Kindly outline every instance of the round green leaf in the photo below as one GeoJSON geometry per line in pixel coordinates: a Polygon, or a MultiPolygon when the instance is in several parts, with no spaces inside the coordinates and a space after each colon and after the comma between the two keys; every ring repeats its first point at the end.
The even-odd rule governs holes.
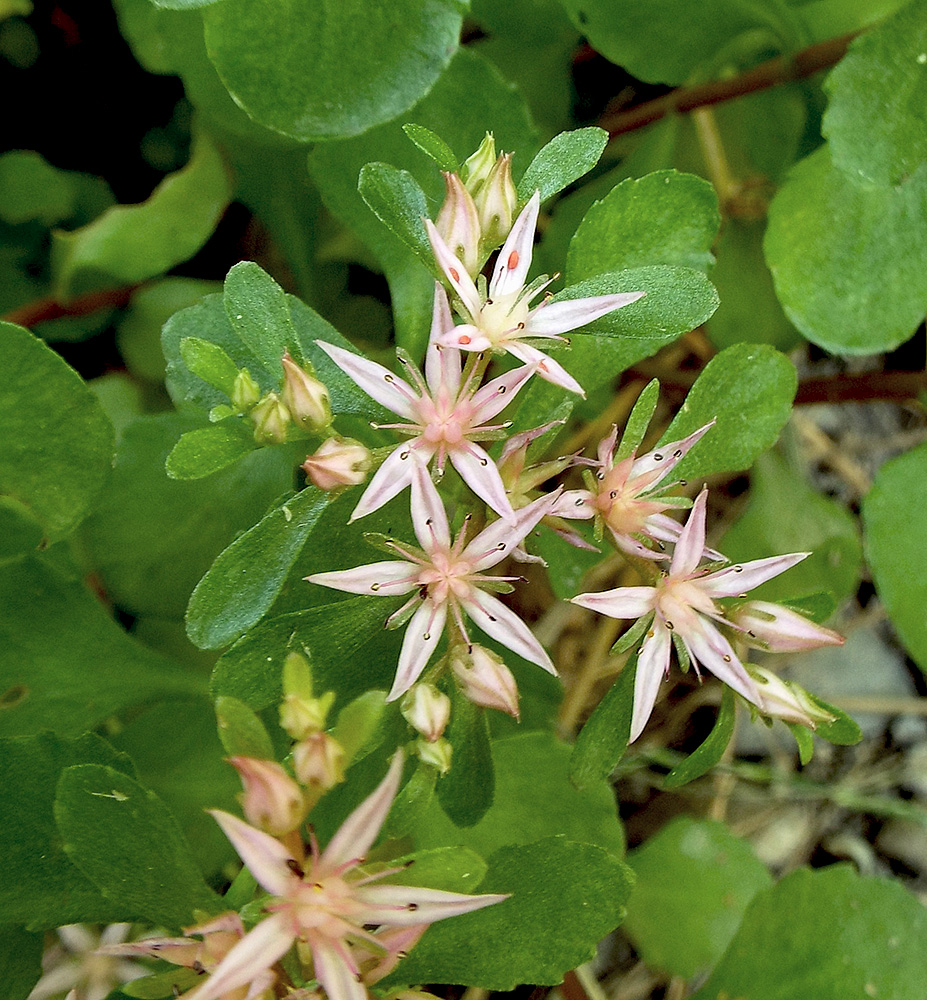
{"type": "Polygon", "coordinates": [[[828,350],[846,354],[866,354],[893,349],[911,336],[927,310],[927,170],[921,169],[898,188],[874,186],[856,182],[833,166],[825,146],[798,164],[772,202],[764,248],[780,300],[789,318],[807,338],[828,350]]]}
{"type": "Polygon", "coordinates": [[[653,968],[688,978],[718,961],[736,932],[748,904],[758,892],[771,886],[771,875],[753,853],[747,841],[734,836],[722,823],[678,816],[627,858],[637,880],[629,900],[625,929],[643,960],[653,968]]]}
{"type": "Polygon", "coordinates": [[[0,399],[0,494],[19,502],[41,527],[48,541],[55,541],[65,536],[86,517],[110,470],[113,450],[113,429],[94,394],[59,356],[25,329],[9,323],[0,323],[0,355],[3,359],[6,388],[0,399]]]}
{"type": "Polygon", "coordinates": [[[29,150],[17,150],[0,155],[0,220],[15,225],[35,220],[49,226],[69,217],[73,213],[76,194],[73,175],[57,169],[48,163],[39,153],[29,150]]]}
{"type": "Polygon", "coordinates": [[[167,475],[174,479],[189,480],[204,478],[239,461],[255,449],[256,445],[253,436],[241,421],[233,419],[218,425],[193,430],[183,434],[167,458],[166,465],[167,475]]]}
{"type": "Polygon", "coordinates": [[[830,103],[823,121],[823,130],[829,141],[834,164],[854,178],[861,178],[883,186],[899,184],[927,161],[927,0],[916,0],[907,4],[891,18],[855,40],[846,56],[828,76],[825,86],[830,96],[830,103]]]}
{"type": "Polygon", "coordinates": [[[866,554],[880,596],[907,648],[922,670],[927,671],[927,620],[924,610],[927,605],[927,577],[924,572],[924,554],[927,550],[927,507],[920,501],[927,490],[927,445],[922,445],[883,466],[863,504],[863,518],[866,554]]]}
{"type": "Polygon", "coordinates": [[[921,1000],[927,992],[927,913],[916,897],[896,882],[859,876],[849,865],[840,864],[821,870],[800,869],[754,898],[733,941],[708,981],[692,1000],[717,1000],[722,996],[748,998],[752,1000],[793,1000],[797,997],[832,1000],[921,1000]]]}
{"type": "Polygon", "coordinates": [[[289,0],[267,4],[257,0],[224,0],[203,10],[207,51],[233,98],[256,120],[270,128],[303,141],[337,138],[359,134],[402,113],[428,92],[456,50],[464,6],[457,0],[396,0],[383,4],[357,0],[321,3],[316,0],[289,0]]]}

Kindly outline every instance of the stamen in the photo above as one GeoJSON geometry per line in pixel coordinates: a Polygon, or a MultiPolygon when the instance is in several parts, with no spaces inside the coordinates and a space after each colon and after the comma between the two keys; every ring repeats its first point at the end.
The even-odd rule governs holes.
{"type": "Polygon", "coordinates": [[[375,592],[379,590],[381,585],[379,582],[374,582],[373,584],[372,582],[370,589],[375,592]]]}
{"type": "Polygon", "coordinates": [[[616,499],[618,495],[618,491],[611,491],[609,495],[611,500],[612,499],[616,499]]]}
{"type": "Polygon", "coordinates": [[[467,335],[463,335],[459,337],[459,343],[463,345],[469,345],[471,342],[471,338],[467,335]]]}
{"type": "Polygon", "coordinates": [[[507,261],[507,267],[509,270],[513,270],[517,267],[519,260],[519,254],[517,250],[513,250],[510,254],[507,261]]]}
{"type": "Polygon", "coordinates": [[[674,458],[680,458],[683,453],[681,449],[677,449],[674,453],[674,458]]]}
{"type": "Polygon", "coordinates": [[[407,905],[406,909],[411,912],[416,912],[419,908],[419,904],[412,902],[407,905]]]}
{"type": "Polygon", "coordinates": [[[672,622],[668,620],[666,620],[664,624],[667,629],[671,631],[674,630],[674,626],[672,622]]]}
{"type": "Polygon", "coordinates": [[[191,968],[196,974],[200,975],[204,974],[206,970],[202,963],[198,960],[194,960],[191,966],[191,968]]]}
{"type": "Polygon", "coordinates": [[[300,879],[304,879],[305,873],[303,869],[296,860],[292,858],[288,858],[286,861],[286,865],[289,870],[300,879]]]}
{"type": "Polygon", "coordinates": [[[459,273],[454,267],[449,268],[449,273],[453,280],[459,283],[460,279],[459,273]]]}
{"type": "Polygon", "coordinates": [[[728,654],[724,654],[722,658],[724,662],[728,663],[732,662],[732,657],[728,654]]]}
{"type": "Polygon", "coordinates": [[[756,634],[751,630],[748,630],[748,635],[754,638],[756,638],[756,634]]]}
{"type": "Polygon", "coordinates": [[[732,568],[735,573],[739,573],[743,571],[743,567],[740,565],[736,565],[732,568]]]}
{"type": "Polygon", "coordinates": [[[574,500],[574,505],[578,507],[584,505],[584,499],[580,498],[575,501],[574,500]]]}
{"type": "Polygon", "coordinates": [[[655,454],[654,456],[654,460],[658,462],[659,462],[663,461],[664,457],[663,455],[659,454],[655,454]]]}
{"type": "Polygon", "coordinates": [[[385,374],[384,376],[384,380],[389,383],[393,383],[395,380],[394,376],[391,374],[385,374]]]}

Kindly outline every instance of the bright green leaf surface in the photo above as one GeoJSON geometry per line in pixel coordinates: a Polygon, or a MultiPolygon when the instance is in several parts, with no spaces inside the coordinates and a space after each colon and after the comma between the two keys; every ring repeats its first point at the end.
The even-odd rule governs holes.
{"type": "Polygon", "coordinates": [[[217,2],[217,0],[148,0],[157,7],[166,9],[179,10],[191,9],[205,6],[212,3],[217,2]]]}
{"type": "Polygon", "coordinates": [[[528,202],[537,189],[540,193],[542,203],[591,170],[600,158],[608,139],[607,133],[602,129],[591,127],[559,134],[546,144],[529,165],[518,185],[519,202],[528,202]]]}
{"type": "Polygon", "coordinates": [[[661,264],[705,270],[711,265],[713,259],[710,249],[720,225],[717,196],[712,185],[700,177],[671,170],[654,172],[640,179],[625,179],[587,211],[570,244],[566,272],[569,283],[605,272],[661,264]]]}
{"type": "Polygon", "coordinates": [[[201,648],[212,649],[226,645],[238,638],[261,618],[273,602],[328,500],[327,495],[313,487],[309,487],[270,511],[261,521],[231,544],[218,558],[194,590],[187,611],[188,636],[201,648]]]}
{"type": "Polygon", "coordinates": [[[275,760],[274,750],[269,736],[263,724],[255,712],[242,701],[231,696],[220,696],[215,702],[215,713],[219,736],[226,754],[233,756],[244,756],[264,760],[275,760]]]}
{"type": "Polygon", "coordinates": [[[418,821],[412,833],[417,847],[434,847],[451,842],[467,846],[486,858],[501,846],[529,844],[543,837],[561,834],[576,842],[593,843],[618,855],[623,854],[624,838],[616,813],[614,794],[604,780],[596,780],[580,792],[569,780],[571,748],[546,732],[521,734],[493,741],[491,746],[496,787],[493,803],[479,822],[464,829],[457,828],[434,802],[418,821]]]}
{"type": "Polygon", "coordinates": [[[35,556],[0,569],[0,607],[4,608],[0,626],[0,689],[6,703],[0,713],[0,731],[7,735],[31,734],[49,728],[63,735],[75,735],[100,724],[113,713],[165,696],[187,696],[204,691],[204,682],[130,637],[111,619],[100,602],[87,591],[80,580],[35,556]]]}
{"type": "Polygon", "coordinates": [[[240,369],[220,346],[202,338],[188,337],[181,340],[179,346],[182,359],[189,372],[231,398],[240,369]]]}
{"type": "Polygon", "coordinates": [[[339,138],[358,134],[402,114],[431,89],[456,49],[464,7],[455,0],[396,0],[388,4],[371,4],[363,0],[348,0],[321,5],[311,0],[290,0],[269,6],[242,0],[224,0],[203,10],[206,42],[210,58],[233,97],[254,119],[270,128],[303,141],[339,138]]]}
{"type": "Polygon", "coordinates": [[[130,915],[127,908],[104,898],[97,888],[68,858],[54,819],[53,802],[61,770],[75,764],[92,763],[130,769],[132,764],[98,737],[88,734],[71,741],[46,733],[33,737],[0,741],[0,791],[4,805],[4,823],[0,825],[0,872],[5,888],[0,903],[0,919],[5,923],[21,923],[39,929],[80,921],[109,922],[125,919],[130,915]]]}
{"type": "Polygon", "coordinates": [[[923,958],[927,944],[927,914],[919,901],[900,884],[858,875],[849,865],[838,865],[818,871],[800,869],[754,898],[733,941],[709,979],[692,1000],[717,1000],[721,996],[746,997],[750,1000],[794,1000],[798,996],[820,1000],[921,1000],[927,990],[927,966],[923,958]]]}
{"type": "Polygon", "coordinates": [[[0,931],[0,980],[4,983],[7,1000],[26,1000],[42,973],[41,961],[43,948],[43,940],[41,935],[31,933],[19,927],[3,927],[0,931]]]}
{"type": "Polygon", "coordinates": [[[834,167],[825,146],[796,166],[770,206],[765,251],[778,295],[789,318],[808,339],[832,352],[848,354],[867,354],[895,348],[911,336],[927,310],[927,229],[922,222],[927,215],[927,168],[921,169],[897,189],[857,183],[834,167]]]}
{"type": "Polygon", "coordinates": [[[454,749],[450,771],[439,779],[437,786],[437,799],[445,813],[457,827],[472,827],[482,819],[493,804],[495,792],[494,769],[489,737],[487,713],[469,701],[455,688],[453,692],[453,708],[450,722],[444,735],[454,749]]]}
{"type": "Polygon", "coordinates": [[[862,547],[855,518],[844,507],[817,493],[773,451],[758,458],[751,475],[750,503],[746,511],[726,533],[719,544],[726,556],[738,562],[792,552],[808,551],[812,554],[797,566],[750,593],[757,598],[775,601],[821,592],[829,592],[838,602],[856,592],[862,570],[862,547]],[[789,517],[783,517],[784,510],[789,510],[789,517]]]}
{"type": "Polygon", "coordinates": [[[0,157],[0,220],[15,225],[36,220],[49,227],[73,213],[76,192],[71,175],[52,166],[39,153],[29,150],[18,150],[5,153],[0,157]]]}
{"type": "Polygon", "coordinates": [[[222,903],[204,883],[181,829],[161,800],[125,774],[101,764],[80,764],[65,768],[59,781],[54,806],[55,817],[69,858],[107,897],[117,901],[136,918],[173,928],[190,923],[197,908],[216,913],[222,903]]]}
{"type": "Polygon", "coordinates": [[[627,857],[637,880],[629,899],[625,928],[641,958],[653,969],[688,978],[714,964],[721,957],[739,926],[743,913],[755,895],[773,883],[768,870],[754,855],[748,843],[734,836],[722,823],[679,816],[627,857]]]}
{"type": "Polygon", "coordinates": [[[458,158],[454,152],[441,136],[429,129],[415,123],[407,123],[402,126],[403,130],[407,136],[420,150],[433,159],[440,169],[446,172],[456,172],[458,168],[458,158]]]}
{"type": "Polygon", "coordinates": [[[119,445],[115,467],[101,499],[80,533],[111,600],[134,613],[181,620],[193,588],[217,556],[238,534],[256,524],[271,502],[292,485],[292,464],[286,448],[262,448],[232,467],[201,481],[170,480],[164,470],[165,461],[181,434],[203,423],[178,414],[139,418],[127,428],[119,445]]]}
{"type": "Polygon", "coordinates": [[[166,473],[171,479],[192,480],[204,478],[239,461],[257,447],[248,424],[233,418],[221,424],[186,432],[171,451],[166,462],[166,473]]]}
{"type": "Polygon", "coordinates": [[[275,376],[278,382],[282,380],[281,361],[286,350],[297,351],[297,362],[301,352],[285,294],[276,281],[254,262],[244,261],[233,266],[225,279],[224,302],[227,315],[232,328],[242,342],[261,363],[271,376],[275,376]]]}
{"type": "Polygon", "coordinates": [[[704,775],[720,761],[733,735],[736,720],[733,690],[726,686],[723,691],[722,700],[714,727],[699,747],[672,770],[664,780],[664,789],[678,788],[704,775]]]}
{"type": "Polygon", "coordinates": [[[55,353],[25,329],[8,323],[0,323],[0,348],[7,388],[0,399],[0,493],[20,502],[41,526],[50,542],[64,537],[85,518],[109,473],[113,449],[113,430],[98,401],[77,374],[55,353]]]}
{"type": "Polygon", "coordinates": [[[674,475],[691,479],[721,472],[737,471],[749,468],[757,457],[774,443],[789,417],[797,385],[797,377],[794,366],[783,354],[765,345],[738,344],[724,350],[711,360],[693,386],[680,410],[660,442],[680,440],[714,419],[718,422],[697,445],[675,468],[674,475]]]}
{"type": "Polygon", "coordinates": [[[361,170],[358,181],[358,190],[367,205],[380,221],[395,235],[431,270],[438,272],[423,221],[429,212],[423,191],[413,176],[407,171],[398,169],[389,164],[373,162],[365,165],[361,170]]]}
{"type": "Polygon", "coordinates": [[[27,553],[36,551],[43,539],[42,527],[25,505],[13,497],[0,495],[0,565],[18,558],[27,553]]]}
{"type": "Polygon", "coordinates": [[[825,86],[830,96],[830,105],[822,123],[835,165],[855,179],[860,178],[881,185],[896,185],[916,171],[927,159],[927,0],[916,0],[907,4],[887,21],[856,39],[847,55],[828,76],[825,86]]]}
{"type": "Polygon", "coordinates": [[[52,262],[57,297],[64,299],[99,285],[139,282],[167,271],[195,254],[211,235],[231,196],[231,181],[218,149],[208,137],[202,134],[195,139],[189,163],[181,170],[168,176],[144,203],[111,207],[91,223],[72,232],[57,231],[54,235],[52,262]]]}
{"type": "Polygon", "coordinates": [[[479,893],[512,893],[510,900],[435,924],[386,984],[393,985],[427,982],[463,982],[493,990],[510,990],[523,983],[559,984],[566,972],[594,956],[596,943],[621,922],[632,879],[628,868],[611,854],[588,843],[573,843],[562,837],[551,837],[532,844],[502,847],[489,858],[489,872],[479,887],[479,893]],[[569,913],[569,921],[551,919],[551,914],[569,913]],[[504,943],[504,947],[487,947],[487,942],[504,943]]]}
{"type": "Polygon", "coordinates": [[[863,518],[866,554],[879,595],[908,650],[923,670],[927,673],[927,620],[923,611],[927,605],[927,577],[924,572],[924,554],[927,550],[927,506],[920,502],[927,489],[927,445],[922,445],[883,466],[863,504],[863,518]]]}
{"type": "Polygon", "coordinates": [[[460,846],[454,846],[414,852],[416,854],[390,861],[390,865],[401,865],[406,860],[414,859],[414,866],[386,878],[382,882],[441,889],[447,891],[473,893],[487,873],[488,867],[484,859],[470,849],[460,846]]]}
{"type": "Polygon", "coordinates": [[[597,706],[582,728],[573,750],[569,766],[570,779],[579,789],[585,789],[594,784],[605,781],[620,762],[627,748],[630,736],[633,705],[636,658],[632,658],[626,664],[619,676],[597,706]]]}

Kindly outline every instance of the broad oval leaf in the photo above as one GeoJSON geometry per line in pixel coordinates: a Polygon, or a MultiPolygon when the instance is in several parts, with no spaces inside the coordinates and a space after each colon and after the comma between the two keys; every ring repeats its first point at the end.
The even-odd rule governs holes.
{"type": "Polygon", "coordinates": [[[191,480],[204,478],[240,460],[256,448],[254,437],[240,421],[234,418],[222,424],[193,430],[184,433],[167,458],[166,469],[168,476],[174,479],[191,480]]]}
{"type": "Polygon", "coordinates": [[[664,780],[664,789],[676,789],[700,777],[706,773],[720,761],[734,733],[735,715],[735,706],[733,690],[724,685],[721,704],[715,724],[709,735],[697,749],[671,771],[664,780]]]}
{"type": "Polygon", "coordinates": [[[636,656],[628,661],[615,682],[600,702],[584,725],[576,741],[570,763],[570,779],[581,790],[594,782],[606,780],[622,759],[629,743],[633,709],[636,656]]]}
{"type": "Polygon", "coordinates": [[[545,145],[531,162],[518,184],[519,202],[526,203],[537,189],[542,203],[591,170],[599,160],[608,140],[608,135],[602,128],[588,127],[558,134],[545,145]]]}

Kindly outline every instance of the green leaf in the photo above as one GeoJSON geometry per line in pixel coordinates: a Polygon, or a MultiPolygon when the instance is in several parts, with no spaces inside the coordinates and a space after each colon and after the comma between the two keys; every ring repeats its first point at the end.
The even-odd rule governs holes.
{"type": "Polygon", "coordinates": [[[42,964],[43,940],[42,935],[31,933],[19,927],[3,927],[0,931],[0,980],[4,981],[7,1000],[26,1000],[42,974],[42,964]]]}
{"type": "Polygon", "coordinates": [[[33,221],[49,226],[69,217],[74,213],[76,193],[72,174],[59,170],[51,165],[37,152],[29,150],[18,150],[5,153],[0,157],[0,219],[14,226],[33,221]]]}
{"type": "Polygon", "coordinates": [[[233,266],[226,277],[224,288],[224,304],[231,327],[243,343],[261,363],[279,386],[282,381],[281,359],[287,350],[295,351],[299,362],[301,352],[285,294],[278,284],[256,262],[244,261],[233,266]]]}
{"type": "Polygon", "coordinates": [[[886,21],[854,40],[848,53],[827,77],[825,87],[831,99],[821,127],[829,142],[834,164],[854,179],[863,179],[879,185],[897,185],[916,171],[927,159],[927,48],[927,1],[916,0],[907,4],[886,21]]]}
{"type": "Polygon", "coordinates": [[[4,610],[0,625],[0,730],[6,735],[30,734],[49,728],[63,735],[75,735],[101,724],[114,713],[163,697],[203,694],[204,680],[136,641],[109,617],[100,601],[89,593],[75,574],[51,565],[50,560],[32,557],[0,569],[0,605],[4,610]]]}
{"type": "Polygon", "coordinates": [[[218,149],[205,134],[199,133],[195,137],[189,164],[164,179],[144,204],[113,206],[86,226],[70,232],[56,231],[53,236],[52,261],[56,296],[63,300],[88,289],[107,285],[139,282],[163,273],[194,255],[208,239],[231,198],[231,182],[218,149]]]}
{"type": "Polygon", "coordinates": [[[124,910],[137,918],[171,927],[180,927],[193,921],[195,908],[217,913],[222,903],[205,884],[178,823],[157,796],[120,771],[100,764],[81,764],[66,768],[59,779],[54,812],[68,858],[110,899],[117,900],[124,910]]]}
{"type": "Polygon", "coordinates": [[[570,244],[566,272],[569,283],[605,272],[663,264],[705,271],[714,262],[710,250],[720,224],[717,195],[712,185],[700,177],[671,170],[661,170],[639,179],[625,179],[587,211],[570,244]]]}
{"type": "Polygon", "coordinates": [[[87,515],[109,474],[114,444],[112,427],[95,396],[63,359],[25,329],[10,323],[0,323],[0,345],[7,388],[0,400],[0,438],[4,443],[0,458],[0,494],[20,503],[30,517],[39,523],[48,542],[56,541],[70,533],[87,515]]]}
{"type": "Polygon", "coordinates": [[[596,707],[584,725],[576,741],[570,762],[570,779],[577,788],[584,789],[593,784],[607,779],[621,761],[629,743],[634,699],[634,687],[637,659],[635,654],[625,665],[615,682],[596,707]]]}
{"type": "Polygon", "coordinates": [[[676,789],[704,775],[720,761],[733,735],[736,717],[734,695],[731,688],[724,686],[722,700],[714,727],[709,735],[696,750],[666,775],[663,784],[664,789],[676,789]]]}
{"type": "Polygon", "coordinates": [[[878,472],[873,487],[863,502],[862,511],[866,555],[878,593],[908,651],[921,668],[927,673],[927,621],[923,612],[927,604],[927,576],[924,572],[923,554],[927,549],[927,509],[919,501],[927,487],[927,445],[922,445],[885,464],[878,472]]]}
{"type": "Polygon", "coordinates": [[[220,346],[202,338],[186,337],[181,340],[179,345],[181,357],[189,372],[228,396],[232,396],[239,371],[238,367],[220,346]]]}
{"type": "Polygon", "coordinates": [[[466,828],[457,828],[435,802],[420,816],[411,832],[418,848],[435,847],[448,843],[463,845],[486,857],[505,845],[531,843],[543,837],[564,834],[570,841],[592,843],[620,856],[624,850],[623,832],[617,817],[614,794],[606,781],[597,779],[581,791],[571,784],[569,775],[571,748],[548,732],[533,732],[493,740],[491,746],[495,784],[493,802],[480,821],[466,828]]]}
{"type": "Polygon", "coordinates": [[[150,0],[156,7],[173,10],[181,10],[192,9],[206,6],[218,0],[150,0]]]}
{"type": "Polygon", "coordinates": [[[37,551],[43,539],[43,528],[24,504],[13,497],[0,495],[0,566],[19,558],[25,554],[37,551]]]}
{"type": "Polygon", "coordinates": [[[637,451],[646,433],[658,403],[660,387],[658,379],[652,379],[642,391],[636,400],[627,420],[618,445],[615,452],[615,462],[620,461],[637,451]]]}
{"type": "Polygon", "coordinates": [[[5,889],[0,901],[0,922],[26,924],[35,930],[79,921],[106,922],[118,921],[128,916],[128,911],[118,903],[104,898],[97,888],[68,858],[54,820],[53,805],[56,787],[62,769],[74,764],[93,763],[131,769],[131,763],[97,736],[88,734],[75,739],[65,739],[46,732],[37,736],[0,741],[0,791],[4,805],[4,822],[0,827],[0,873],[5,889]]]}
{"type": "Polygon", "coordinates": [[[266,760],[274,760],[275,756],[272,744],[266,729],[256,713],[243,702],[236,698],[228,696],[221,696],[216,699],[215,710],[219,737],[226,753],[232,756],[243,756],[266,760]]]}
{"type": "Polygon", "coordinates": [[[563,4],[577,28],[584,34],[594,49],[638,78],[649,83],[683,84],[696,71],[717,54],[721,53],[743,33],[748,31],[762,39],[766,47],[791,47],[801,40],[797,19],[786,4],[744,3],[733,0],[704,0],[695,8],[686,0],[666,0],[656,5],[635,0],[563,0],[563,4]]]}
{"type": "Polygon", "coordinates": [[[241,636],[265,614],[278,594],[309,535],[328,502],[328,496],[314,487],[309,487],[274,508],[257,524],[238,538],[222,552],[192,593],[187,612],[187,629],[190,639],[201,648],[214,649],[228,644],[241,636]]]}
{"type": "Polygon", "coordinates": [[[529,165],[518,185],[519,203],[526,203],[537,189],[540,193],[540,199],[542,203],[587,173],[597,164],[608,141],[608,134],[602,128],[588,127],[569,132],[562,132],[549,141],[535,157],[529,165]]]}
{"type": "Polygon", "coordinates": [[[641,958],[651,968],[688,979],[717,963],[735,934],[746,909],[755,895],[773,884],[768,870],[756,857],[747,841],[734,836],[722,823],[678,816],[627,858],[637,880],[629,898],[624,928],[641,958]]]}
{"type": "Polygon", "coordinates": [[[686,479],[693,479],[721,472],[731,472],[749,468],[757,457],[774,443],[789,417],[797,386],[797,376],[793,365],[786,356],[766,345],[738,344],[724,350],[713,358],[698,377],[680,410],[661,439],[661,443],[682,439],[714,419],[716,424],[691,452],[675,467],[674,474],[686,479]]]}
{"type": "Polygon", "coordinates": [[[826,702],[822,699],[809,692],[809,696],[813,702],[835,717],[833,722],[820,722],[814,734],[836,745],[852,746],[860,742],[863,736],[860,726],[844,711],[826,702]]]}
{"type": "Polygon", "coordinates": [[[626,865],[607,852],[590,844],[573,843],[562,837],[553,837],[530,844],[500,848],[489,860],[489,872],[479,887],[479,893],[511,893],[509,900],[435,924],[403,963],[384,983],[388,988],[425,982],[462,982],[492,990],[511,990],[523,983],[550,985],[561,982],[565,973],[593,957],[597,942],[621,922],[632,879],[626,865]],[[551,913],[570,913],[569,921],[551,920],[551,913]],[[504,947],[488,948],[486,942],[504,942],[504,947]]]}
{"type": "Polygon", "coordinates": [[[211,59],[232,96],[250,116],[269,128],[305,142],[356,135],[402,114],[430,90],[456,50],[464,7],[454,0],[396,0],[389,4],[370,4],[362,0],[346,0],[326,9],[311,0],[293,0],[285,5],[255,6],[244,0],[224,0],[203,10],[207,48],[211,59]]]}
{"type": "Polygon", "coordinates": [[[453,755],[449,772],[440,778],[437,785],[437,799],[445,813],[457,827],[472,827],[482,819],[493,802],[495,791],[494,773],[486,712],[468,700],[455,688],[452,695],[453,709],[445,737],[451,743],[453,755]]]}
{"type": "Polygon", "coordinates": [[[838,602],[856,592],[862,570],[862,547],[856,520],[845,508],[810,488],[803,478],[792,471],[778,454],[770,452],[759,457],[752,471],[750,497],[747,509],[722,538],[718,545],[731,560],[739,562],[785,553],[808,551],[812,554],[797,566],[751,592],[751,598],[776,601],[819,592],[829,592],[838,602]],[[784,510],[791,512],[787,519],[782,516],[784,510]]]}
{"type": "Polygon", "coordinates": [[[474,892],[487,873],[488,867],[483,858],[470,849],[460,846],[442,847],[417,852],[389,861],[390,867],[401,865],[408,861],[415,861],[409,868],[383,879],[382,882],[439,889],[446,891],[469,893],[474,892]]]}
{"type": "Polygon", "coordinates": [[[165,467],[168,476],[173,479],[184,480],[195,480],[209,476],[237,462],[257,448],[253,434],[249,432],[248,425],[236,418],[221,424],[189,431],[183,434],[168,456],[165,467]]]}
{"type": "Polygon", "coordinates": [[[798,724],[792,723],[785,723],[795,738],[799,754],[799,759],[802,766],[804,766],[810,762],[813,756],[814,747],[812,734],[810,730],[798,724]]]}
{"type": "Polygon", "coordinates": [[[386,705],[385,692],[370,689],[343,707],[332,730],[332,736],[339,744],[344,752],[344,762],[347,766],[366,755],[359,752],[372,749],[373,738],[382,723],[386,705]]]}
{"type": "Polygon", "coordinates": [[[402,126],[403,131],[412,142],[438,165],[441,170],[453,173],[458,171],[458,160],[452,149],[441,137],[431,130],[423,126],[413,123],[408,123],[402,126]]]}
{"type": "Polygon", "coordinates": [[[367,163],[361,170],[358,182],[358,190],[367,205],[380,221],[408,247],[429,269],[437,274],[437,269],[423,220],[429,213],[424,193],[415,178],[407,171],[397,169],[387,163],[367,163]]]}
{"type": "Polygon", "coordinates": [[[813,997],[817,1000],[921,1000],[927,990],[927,968],[922,958],[927,944],[927,915],[917,898],[896,882],[859,876],[849,865],[842,864],[819,870],[799,869],[754,898],[727,952],[693,1000],[717,1000],[718,996],[748,997],[752,1000],[792,1000],[796,997],[813,997]]]}
{"type": "Polygon", "coordinates": [[[170,480],[164,470],[165,460],[181,434],[202,425],[203,421],[176,414],[141,417],[126,428],[118,447],[115,467],[99,502],[80,532],[91,564],[100,577],[110,600],[132,613],[181,620],[194,587],[218,555],[238,534],[254,525],[271,502],[292,486],[293,457],[287,447],[258,449],[239,463],[202,480],[170,480]]]}
{"type": "Polygon", "coordinates": [[[927,214],[927,168],[921,169],[898,187],[874,186],[856,182],[832,165],[826,146],[797,164],[770,206],[765,251],[778,296],[788,317],[808,339],[832,353],[865,354],[891,350],[909,338],[923,318],[927,307],[927,231],[921,222],[927,214]]]}

